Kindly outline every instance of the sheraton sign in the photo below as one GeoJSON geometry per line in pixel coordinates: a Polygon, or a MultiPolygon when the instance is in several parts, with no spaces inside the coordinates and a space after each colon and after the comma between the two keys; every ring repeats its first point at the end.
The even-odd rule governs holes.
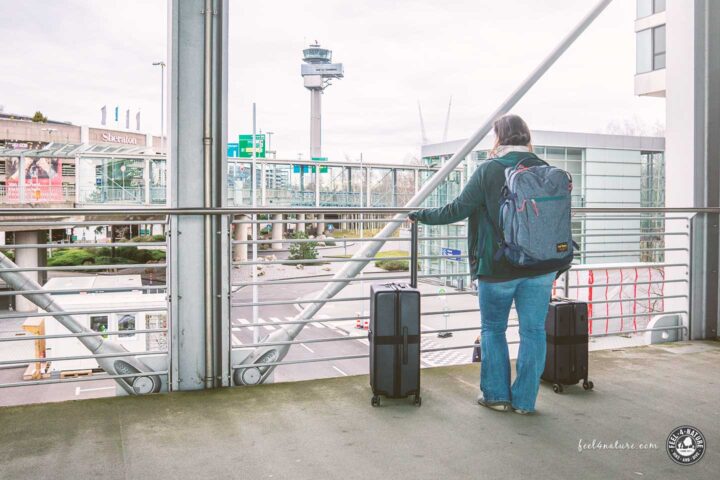
{"type": "Polygon", "coordinates": [[[123,135],[118,135],[107,133],[102,133],[101,137],[103,141],[107,142],[118,143],[133,145],[137,145],[138,143],[137,138],[132,137],[123,135]]]}

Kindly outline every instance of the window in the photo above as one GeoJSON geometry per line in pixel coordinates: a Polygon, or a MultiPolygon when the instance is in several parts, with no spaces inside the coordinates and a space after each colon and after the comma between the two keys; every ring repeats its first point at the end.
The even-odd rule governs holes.
{"type": "Polygon", "coordinates": [[[0,175],[5,175],[6,173],[6,164],[5,160],[0,160],[0,175]]]}
{"type": "Polygon", "coordinates": [[[661,69],[665,68],[666,52],[666,26],[662,25],[654,28],[643,30],[637,33],[636,40],[636,72],[639,74],[661,69]]]}
{"type": "Polygon", "coordinates": [[[658,13],[662,12],[666,10],[666,0],[637,0],[637,9],[636,11],[638,19],[642,18],[658,13]]]}
{"type": "Polygon", "coordinates": [[[63,163],[62,166],[62,176],[67,177],[74,177],[76,169],[74,164],[69,164],[63,163]]]}
{"type": "MultiPolygon", "coordinates": [[[[134,331],[136,324],[136,314],[121,314],[118,319],[118,332],[127,331],[134,331]]],[[[136,333],[131,333],[119,334],[119,337],[134,337],[136,333]]]]}
{"type": "MultiPolygon", "coordinates": [[[[108,331],[108,316],[90,316],[90,329],[96,332],[100,332],[100,333],[108,331]]],[[[108,339],[108,335],[101,336],[105,339],[108,339]]]]}
{"type": "Polygon", "coordinates": [[[666,39],[666,28],[664,24],[663,26],[657,27],[653,29],[653,70],[665,68],[666,39]]]}

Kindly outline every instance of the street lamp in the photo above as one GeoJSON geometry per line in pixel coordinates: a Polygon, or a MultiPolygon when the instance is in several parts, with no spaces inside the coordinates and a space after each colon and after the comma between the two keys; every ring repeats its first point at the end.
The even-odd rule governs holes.
{"type": "Polygon", "coordinates": [[[122,179],[122,188],[121,186],[122,194],[122,201],[125,201],[125,177],[126,165],[122,164],[120,168],[122,179]]]}
{"type": "Polygon", "coordinates": [[[161,66],[161,114],[160,118],[161,128],[161,149],[162,153],[165,153],[165,145],[164,122],[164,118],[165,114],[164,109],[164,89],[165,71],[166,63],[163,61],[159,61],[157,62],[153,62],[153,66],[161,66]]]}

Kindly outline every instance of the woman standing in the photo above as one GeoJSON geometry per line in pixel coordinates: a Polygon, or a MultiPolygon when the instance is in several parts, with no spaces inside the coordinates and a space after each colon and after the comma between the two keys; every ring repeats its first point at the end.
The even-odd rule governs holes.
{"type": "Polygon", "coordinates": [[[478,167],[457,199],[442,207],[418,210],[409,215],[410,220],[432,225],[450,224],[468,218],[468,252],[471,275],[478,279],[478,293],[481,318],[481,364],[479,404],[498,411],[512,410],[521,414],[534,413],[541,375],[544,369],[546,350],[545,320],[557,269],[532,269],[515,267],[503,255],[495,255],[504,243],[498,220],[500,207],[501,191],[505,183],[505,170],[522,162],[523,168],[546,164],[532,153],[530,132],[525,122],[517,115],[506,115],[494,122],[495,144],[490,156],[494,161],[485,162],[478,167]],[[517,376],[511,385],[511,372],[506,332],[509,314],[514,300],[519,319],[520,346],[516,364],[517,376]]]}

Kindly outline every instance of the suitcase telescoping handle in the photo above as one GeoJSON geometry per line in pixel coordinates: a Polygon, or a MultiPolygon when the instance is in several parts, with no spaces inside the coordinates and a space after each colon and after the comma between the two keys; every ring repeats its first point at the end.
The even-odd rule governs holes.
{"type": "Polygon", "coordinates": [[[411,223],[411,243],[410,250],[411,248],[410,261],[410,284],[412,288],[417,288],[417,275],[418,253],[418,221],[416,220],[411,223]]]}

